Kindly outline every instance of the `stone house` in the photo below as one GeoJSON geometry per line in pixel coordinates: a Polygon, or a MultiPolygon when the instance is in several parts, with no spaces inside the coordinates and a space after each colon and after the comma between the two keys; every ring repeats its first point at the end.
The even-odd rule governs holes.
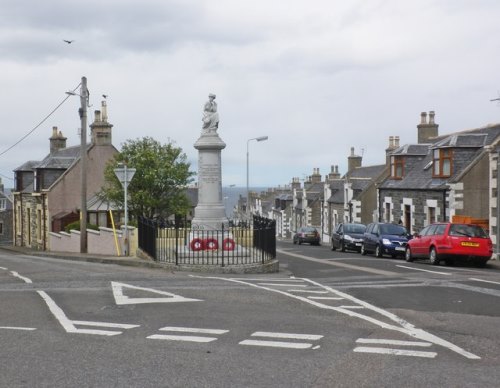
{"type": "Polygon", "coordinates": [[[386,164],[362,167],[362,157],[355,154],[354,147],[351,147],[351,153],[348,159],[348,170],[346,174],[341,177],[337,166],[332,166],[332,171],[327,177],[324,188],[323,219],[322,229],[323,235],[323,241],[329,241],[332,232],[339,223],[353,222],[366,224],[372,222],[377,212],[377,196],[376,185],[387,173],[387,168],[386,164]]]}
{"type": "Polygon", "coordinates": [[[12,227],[12,220],[13,216],[12,205],[12,198],[10,190],[6,190],[2,181],[0,177],[0,245],[12,245],[13,234],[12,227]]]}
{"type": "MultiPolygon", "coordinates": [[[[292,193],[292,204],[290,224],[291,231],[294,232],[299,228],[303,226],[313,226],[321,230],[322,220],[322,209],[324,190],[324,183],[318,167],[313,169],[313,174],[306,179],[302,188],[295,186],[292,193]]],[[[294,179],[298,182],[298,177],[294,179]]]]}
{"type": "MultiPolygon", "coordinates": [[[[53,133],[49,140],[50,146],[50,153],[41,161],[28,161],[15,170],[15,187],[13,195],[14,223],[14,245],[30,247],[39,250],[50,250],[49,241],[49,232],[59,232],[68,224],[79,219],[81,199],[81,189],[80,146],[66,147],[66,139],[57,128],[53,126],[53,133]]],[[[110,219],[106,208],[96,204],[95,196],[101,189],[104,183],[104,170],[107,163],[118,151],[112,144],[112,125],[108,122],[106,102],[102,102],[101,111],[95,111],[95,121],[90,125],[91,133],[91,142],[87,146],[87,194],[88,222],[95,223],[100,226],[110,226],[110,219]],[[107,215],[98,214],[102,212],[107,215]]]]}
{"type": "Polygon", "coordinates": [[[431,111],[428,116],[426,112],[421,113],[421,122],[417,126],[418,144],[405,144],[390,152],[390,175],[378,186],[379,216],[380,221],[401,223],[411,232],[416,232],[432,222],[453,220],[454,216],[466,216],[488,222],[492,212],[491,199],[493,193],[491,176],[497,167],[492,165],[491,149],[499,142],[500,124],[438,136],[438,126],[435,122],[435,113],[431,111]]]}

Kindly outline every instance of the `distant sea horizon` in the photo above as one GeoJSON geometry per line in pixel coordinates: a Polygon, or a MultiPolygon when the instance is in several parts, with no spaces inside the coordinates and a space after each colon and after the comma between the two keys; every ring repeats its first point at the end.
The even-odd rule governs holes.
{"type": "MultiPolygon", "coordinates": [[[[246,191],[246,187],[236,187],[238,186],[232,187],[227,186],[222,188],[222,193],[224,206],[225,208],[226,216],[231,219],[233,216],[233,208],[237,205],[240,195],[245,198],[247,194],[246,191]]],[[[249,190],[259,193],[263,191],[267,191],[268,187],[250,187],[249,190]]]]}

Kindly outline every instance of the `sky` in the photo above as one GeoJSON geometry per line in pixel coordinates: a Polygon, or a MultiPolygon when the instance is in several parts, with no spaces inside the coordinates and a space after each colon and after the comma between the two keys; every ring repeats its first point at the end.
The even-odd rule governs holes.
{"type": "Polygon", "coordinates": [[[324,177],[335,164],[344,175],[351,148],[363,158],[363,166],[383,164],[389,136],[400,136],[400,144],[416,143],[420,112],[435,111],[440,135],[500,122],[500,104],[491,99],[500,98],[500,2],[496,0],[194,0],[22,0],[0,0],[0,122],[2,126],[0,145],[0,177],[6,187],[14,187],[13,170],[29,160],[42,160],[49,152],[49,138],[55,125],[66,136],[68,146],[80,144],[79,98],[64,94],[78,86],[82,77],[86,77],[90,94],[89,125],[106,94],[109,120],[113,127],[113,143],[119,150],[124,142],[149,136],[163,143],[174,142],[185,153],[193,171],[197,171],[198,152],[193,146],[201,133],[203,107],[210,93],[216,94],[220,119],[218,133],[227,146],[222,151],[222,186],[246,187],[246,155],[248,146],[250,186],[275,187],[288,185],[294,177],[305,179],[316,167],[324,177]],[[249,140],[268,135],[268,141],[249,140]]]}

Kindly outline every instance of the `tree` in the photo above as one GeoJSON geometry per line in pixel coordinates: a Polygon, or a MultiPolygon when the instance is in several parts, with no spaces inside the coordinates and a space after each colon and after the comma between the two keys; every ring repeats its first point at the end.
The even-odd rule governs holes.
{"type": "Polygon", "coordinates": [[[128,197],[127,204],[131,218],[142,216],[149,218],[167,218],[172,215],[186,215],[191,206],[186,195],[186,187],[193,179],[194,172],[189,171],[190,165],[181,148],[177,147],[171,142],[164,145],[148,136],[141,139],[128,140],[123,144],[121,152],[116,154],[114,158],[109,161],[105,169],[105,184],[101,192],[101,197],[116,204],[123,206],[124,200],[124,192],[121,184],[114,173],[114,169],[118,167],[119,163],[126,163],[127,167],[137,169],[134,176],[128,187],[128,197]]]}

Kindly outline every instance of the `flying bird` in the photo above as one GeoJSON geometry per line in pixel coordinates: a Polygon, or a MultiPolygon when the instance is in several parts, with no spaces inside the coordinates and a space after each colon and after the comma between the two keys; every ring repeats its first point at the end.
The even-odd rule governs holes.
{"type": "Polygon", "coordinates": [[[64,39],[62,40],[68,44],[70,44],[74,42],[74,40],[66,40],[64,39]]]}

